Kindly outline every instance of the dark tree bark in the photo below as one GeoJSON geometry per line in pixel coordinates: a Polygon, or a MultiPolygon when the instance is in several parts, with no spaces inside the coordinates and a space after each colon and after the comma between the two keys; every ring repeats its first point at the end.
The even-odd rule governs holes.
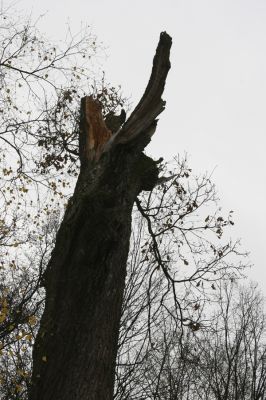
{"type": "Polygon", "coordinates": [[[165,104],[161,98],[170,64],[169,59],[171,39],[167,33],[162,33],[154,59],[151,77],[145,92],[136,108],[120,130],[113,135],[103,121],[100,105],[90,97],[83,98],[81,104],[80,127],[80,173],[73,196],[68,206],[56,239],[56,243],[44,279],[44,285],[46,289],[46,304],[33,352],[33,373],[30,400],[112,400],[120,315],[126,272],[126,267],[131,229],[131,213],[136,196],[143,190],[151,190],[156,183],[158,176],[157,163],[142,152],[156,129],[156,118],[163,110],[165,104]]]}

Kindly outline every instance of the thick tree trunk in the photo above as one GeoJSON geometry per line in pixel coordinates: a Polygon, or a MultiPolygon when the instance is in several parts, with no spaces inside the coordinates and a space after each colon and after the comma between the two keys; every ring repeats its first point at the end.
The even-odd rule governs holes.
{"type": "Polygon", "coordinates": [[[89,97],[83,98],[81,106],[80,143],[81,170],[74,194],[67,208],[45,276],[46,304],[33,352],[33,373],[30,400],[108,400],[113,398],[114,375],[120,316],[126,272],[126,267],[131,229],[131,212],[136,197],[141,190],[152,190],[158,176],[157,164],[150,158],[144,155],[143,151],[156,127],[156,117],[164,108],[164,103],[161,99],[167,73],[170,67],[169,58],[171,39],[166,33],[162,33],[154,60],[152,74],[144,96],[124,126],[114,135],[107,129],[102,118],[99,104],[89,97]]]}

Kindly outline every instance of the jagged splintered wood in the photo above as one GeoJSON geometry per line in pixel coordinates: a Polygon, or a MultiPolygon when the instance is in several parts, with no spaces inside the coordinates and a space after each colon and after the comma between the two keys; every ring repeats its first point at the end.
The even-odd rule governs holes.
{"type": "Polygon", "coordinates": [[[114,377],[119,328],[131,228],[131,218],[132,208],[138,194],[143,190],[152,190],[158,179],[157,163],[142,152],[156,129],[157,117],[164,109],[165,103],[161,98],[170,64],[169,58],[171,39],[167,33],[162,32],[154,59],[152,72],[148,85],[140,102],[120,130],[113,134],[104,124],[100,105],[90,97],[83,98],[81,103],[80,124],[80,173],[73,196],[68,206],[56,238],[56,243],[44,277],[44,284],[46,291],[45,309],[41,321],[33,352],[33,374],[29,400],[109,400],[113,398],[114,377]]]}

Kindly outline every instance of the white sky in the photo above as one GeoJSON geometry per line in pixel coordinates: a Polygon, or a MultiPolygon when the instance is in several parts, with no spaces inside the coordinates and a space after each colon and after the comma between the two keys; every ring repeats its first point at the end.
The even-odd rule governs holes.
{"type": "MultiPolygon", "coordinates": [[[[79,31],[81,22],[91,25],[99,40],[107,46],[109,57],[104,65],[109,81],[116,85],[121,84],[125,95],[130,96],[135,104],[143,93],[149,77],[153,58],[160,32],[166,30],[173,38],[171,61],[172,65],[164,97],[167,102],[166,110],[161,116],[157,130],[148,151],[155,157],[163,156],[167,160],[176,154],[188,153],[194,173],[216,170],[213,175],[224,211],[235,210],[235,237],[241,237],[244,248],[251,252],[250,261],[255,264],[249,276],[259,281],[266,295],[266,266],[264,261],[266,210],[266,170],[265,166],[266,96],[266,0],[135,0],[131,2],[127,0],[19,0],[14,7],[27,13],[31,13],[35,17],[46,12],[39,25],[50,38],[63,38],[68,21],[73,32],[79,31]]],[[[5,6],[12,3],[4,1],[5,6]]]]}

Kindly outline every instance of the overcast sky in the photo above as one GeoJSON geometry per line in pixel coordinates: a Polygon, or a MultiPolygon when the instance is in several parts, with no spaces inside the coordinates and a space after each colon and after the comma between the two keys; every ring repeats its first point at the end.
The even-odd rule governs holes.
{"type": "MultiPolygon", "coordinates": [[[[250,275],[259,282],[266,295],[266,267],[264,259],[266,210],[266,170],[265,163],[266,99],[266,0],[260,0],[123,0],[22,0],[17,2],[15,8],[22,10],[27,14],[31,12],[34,17],[45,13],[39,24],[42,31],[52,39],[63,38],[68,22],[73,32],[78,31],[82,22],[90,25],[100,41],[107,45],[109,57],[104,63],[108,78],[113,84],[121,84],[125,95],[132,96],[133,103],[139,101],[149,77],[154,53],[161,31],[167,31],[173,38],[171,61],[172,65],[164,97],[167,102],[166,110],[161,116],[157,131],[149,147],[149,153],[169,159],[178,153],[183,154],[187,151],[194,173],[214,170],[213,179],[216,184],[224,211],[234,210],[236,226],[233,237],[241,237],[244,248],[251,252],[250,259],[254,266],[250,275]]],[[[7,6],[12,2],[4,1],[7,6]]]]}

